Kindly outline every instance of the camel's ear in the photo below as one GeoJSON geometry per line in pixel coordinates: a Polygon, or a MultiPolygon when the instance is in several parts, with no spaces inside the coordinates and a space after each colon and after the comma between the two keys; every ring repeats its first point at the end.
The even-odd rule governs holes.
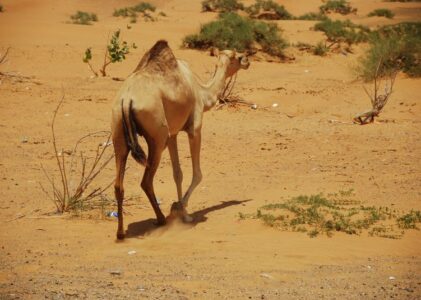
{"type": "Polygon", "coordinates": [[[210,50],[210,54],[211,56],[215,56],[218,57],[219,55],[219,49],[215,47],[212,47],[210,50]]]}

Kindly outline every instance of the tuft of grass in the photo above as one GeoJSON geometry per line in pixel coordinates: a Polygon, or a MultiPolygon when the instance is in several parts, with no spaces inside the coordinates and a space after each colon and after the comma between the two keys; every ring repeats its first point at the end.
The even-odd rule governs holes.
{"type": "Polygon", "coordinates": [[[265,225],[286,231],[305,232],[311,237],[315,237],[324,234],[328,236],[332,236],[334,232],[343,232],[347,234],[359,234],[366,230],[370,236],[376,236],[390,238],[399,238],[403,236],[405,229],[418,229],[416,224],[421,223],[421,212],[412,210],[408,213],[402,214],[395,210],[387,207],[363,206],[359,202],[348,198],[354,195],[340,192],[339,194],[330,195],[329,199],[321,194],[306,196],[298,196],[281,203],[272,203],[260,207],[254,215],[244,214],[239,213],[240,219],[253,218],[260,219],[265,225]]]}
{"type": "Polygon", "coordinates": [[[126,7],[114,10],[113,16],[118,17],[120,16],[126,18],[126,17],[130,17],[130,22],[132,23],[136,23],[137,21],[138,15],[141,14],[146,21],[155,21],[155,18],[149,13],[155,12],[156,8],[156,7],[151,4],[147,2],[140,2],[140,3],[134,6],[130,7],[126,7]]]}
{"type": "Polygon", "coordinates": [[[356,9],[351,7],[348,1],[344,0],[327,0],[324,5],[320,6],[320,12],[324,14],[333,12],[345,15],[352,13],[354,13],[357,11],[356,9]]]}
{"type": "Polygon", "coordinates": [[[319,41],[315,47],[314,46],[313,53],[316,55],[320,56],[324,56],[328,53],[329,49],[326,44],[325,42],[321,41],[320,42],[319,41]]]}
{"type": "Polygon", "coordinates": [[[324,14],[319,12],[319,13],[310,12],[295,18],[295,19],[300,20],[307,20],[322,21],[328,19],[328,17],[324,14]]]}
{"type": "Polygon", "coordinates": [[[257,0],[256,3],[246,8],[246,12],[248,13],[251,18],[254,18],[270,20],[289,20],[294,18],[285,8],[285,7],[271,0],[257,0]]]}
{"type": "Polygon", "coordinates": [[[368,81],[373,79],[375,75],[379,61],[381,61],[378,73],[380,77],[388,76],[392,72],[396,70],[401,70],[412,77],[421,77],[421,22],[407,22],[383,27],[371,34],[369,40],[370,48],[366,54],[361,58],[359,66],[357,70],[360,76],[364,79],[368,81]]]}
{"type": "Polygon", "coordinates": [[[75,14],[70,16],[71,19],[73,24],[90,25],[92,25],[92,22],[97,22],[98,20],[97,14],[80,11],[77,11],[75,14]]]}
{"type": "Polygon", "coordinates": [[[274,56],[283,57],[283,50],[287,45],[286,41],[281,36],[278,28],[275,24],[252,20],[241,16],[235,13],[225,13],[220,15],[217,20],[203,25],[198,34],[189,35],[184,38],[183,45],[188,48],[207,49],[214,47],[221,49],[234,49],[241,51],[252,50],[254,43],[258,43],[264,52],[274,56]]]}
{"type": "Polygon", "coordinates": [[[377,16],[381,17],[385,17],[391,19],[394,17],[394,13],[391,10],[382,8],[383,9],[376,9],[369,13],[368,16],[369,17],[377,16]]]}
{"type": "Polygon", "coordinates": [[[321,31],[325,33],[329,41],[333,43],[339,43],[344,42],[350,45],[357,43],[364,42],[368,40],[370,30],[366,27],[361,25],[357,25],[348,20],[344,21],[327,19],[316,24],[314,28],[317,31],[321,31]]]}
{"type": "Polygon", "coordinates": [[[238,0],[205,0],[201,2],[202,6],[202,11],[205,12],[218,12],[222,13],[229,12],[235,12],[235,11],[244,9],[244,5],[243,4],[238,2],[238,0]]]}

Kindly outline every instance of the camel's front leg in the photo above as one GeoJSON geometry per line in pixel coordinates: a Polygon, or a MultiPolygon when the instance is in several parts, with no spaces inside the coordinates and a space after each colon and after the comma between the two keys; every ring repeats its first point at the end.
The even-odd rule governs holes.
{"type": "Polygon", "coordinates": [[[194,189],[198,186],[202,179],[202,175],[200,167],[200,158],[201,138],[201,134],[200,129],[194,132],[193,134],[189,134],[189,142],[192,161],[193,174],[191,183],[181,202],[183,209],[183,218],[185,222],[192,222],[193,218],[187,214],[186,209],[188,205],[188,201],[194,189]]]}

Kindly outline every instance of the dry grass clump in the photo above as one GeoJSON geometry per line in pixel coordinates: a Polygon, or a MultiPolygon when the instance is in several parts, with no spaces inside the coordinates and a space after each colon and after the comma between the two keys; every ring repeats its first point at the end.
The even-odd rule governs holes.
{"type": "Polygon", "coordinates": [[[257,0],[256,3],[246,8],[246,12],[248,13],[251,18],[270,20],[289,20],[294,18],[285,8],[285,7],[271,0],[257,0]]]}
{"type": "Polygon", "coordinates": [[[104,206],[104,203],[107,199],[104,193],[112,184],[112,182],[104,186],[97,186],[92,188],[95,181],[108,164],[114,158],[113,154],[107,154],[110,146],[110,134],[107,133],[108,137],[104,143],[97,144],[94,157],[88,157],[84,151],[78,151],[81,144],[94,137],[104,137],[104,132],[91,133],[84,136],[76,142],[71,151],[59,150],[56,139],[55,124],[57,114],[64,100],[64,95],[54,112],[51,126],[53,149],[57,167],[56,173],[59,173],[59,181],[55,180],[54,176],[54,172],[49,172],[42,166],[44,174],[50,185],[50,189],[45,188],[41,183],[40,186],[47,196],[55,205],[58,213],[71,212],[79,212],[95,206],[104,206]]]}
{"type": "Polygon", "coordinates": [[[332,12],[341,14],[346,15],[352,13],[356,13],[357,9],[351,7],[349,2],[345,0],[328,0],[319,8],[321,13],[325,14],[328,13],[332,13],[332,12]]]}
{"type": "Polygon", "coordinates": [[[394,13],[390,10],[388,9],[382,8],[380,9],[376,9],[369,13],[368,16],[369,17],[377,16],[381,17],[385,17],[391,19],[394,17],[394,13]]]}
{"type": "Polygon", "coordinates": [[[205,0],[201,2],[202,6],[202,11],[205,12],[218,12],[222,13],[227,12],[234,12],[238,10],[242,10],[244,9],[244,5],[237,0],[205,0]]]}

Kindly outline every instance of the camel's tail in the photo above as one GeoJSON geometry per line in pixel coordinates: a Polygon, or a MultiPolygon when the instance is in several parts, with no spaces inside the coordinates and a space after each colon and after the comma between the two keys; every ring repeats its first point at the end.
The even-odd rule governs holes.
{"type": "Polygon", "coordinates": [[[125,139],[128,146],[131,152],[133,158],[139,163],[145,166],[147,165],[147,158],[145,153],[138,142],[137,135],[137,129],[136,124],[134,120],[134,113],[132,107],[132,101],[131,99],[129,105],[128,118],[127,122],[125,114],[124,110],[123,105],[124,98],[121,103],[122,109],[122,119],[125,139]]]}

